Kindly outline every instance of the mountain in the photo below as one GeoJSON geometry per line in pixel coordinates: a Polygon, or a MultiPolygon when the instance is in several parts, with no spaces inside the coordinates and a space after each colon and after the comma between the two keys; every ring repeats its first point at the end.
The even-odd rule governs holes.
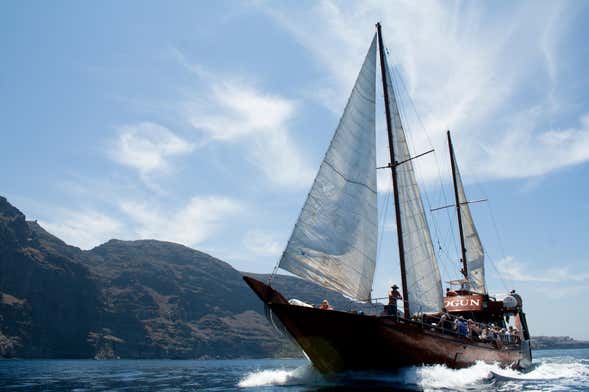
{"type": "MultiPolygon", "coordinates": [[[[301,352],[288,340],[277,333],[265,318],[263,306],[241,279],[242,274],[226,263],[209,255],[178,244],[153,240],[127,241],[112,240],[89,251],[70,246],[46,231],[36,222],[26,221],[25,216],[4,198],[0,196],[0,357],[49,358],[223,358],[250,357],[300,356],[301,352]]],[[[276,275],[273,284],[287,295],[317,303],[326,298],[339,309],[355,308],[354,303],[339,294],[293,277],[276,275]]]]}
{"type": "Polygon", "coordinates": [[[81,258],[82,253],[78,248],[69,247],[55,237],[46,232],[36,222],[27,222],[23,214],[7,202],[5,198],[0,199],[0,356],[45,357],[90,357],[93,353],[92,348],[86,343],[88,331],[100,321],[100,300],[96,282],[88,268],[83,265],[81,258]]]}

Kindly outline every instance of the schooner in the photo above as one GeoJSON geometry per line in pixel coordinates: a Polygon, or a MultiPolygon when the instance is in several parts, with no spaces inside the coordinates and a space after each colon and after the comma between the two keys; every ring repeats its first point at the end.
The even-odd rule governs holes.
{"type": "Polygon", "coordinates": [[[396,369],[405,366],[427,364],[444,364],[453,368],[467,367],[478,361],[497,362],[505,366],[524,368],[531,365],[530,338],[521,299],[516,293],[498,301],[487,293],[484,274],[484,251],[471,214],[456,160],[449,132],[448,136],[457,218],[459,228],[463,279],[456,281],[461,287],[443,296],[441,277],[423,204],[410,153],[384,48],[381,28],[379,24],[333,137],[277,267],[362,302],[370,301],[376,263],[378,232],[375,123],[376,101],[377,53],[383,90],[390,163],[385,167],[391,171],[403,296],[403,313],[368,315],[361,312],[327,311],[290,302],[268,284],[246,276],[244,280],[266,305],[269,317],[273,324],[294,338],[318,370],[325,373],[351,370],[396,369]],[[471,319],[473,329],[506,327],[510,316],[515,320],[518,335],[505,339],[496,334],[489,339],[463,335],[452,324],[471,319]]]}

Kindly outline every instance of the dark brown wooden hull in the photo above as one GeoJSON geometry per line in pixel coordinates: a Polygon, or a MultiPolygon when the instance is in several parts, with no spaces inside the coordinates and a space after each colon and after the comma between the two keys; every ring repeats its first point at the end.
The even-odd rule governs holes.
{"type": "Polygon", "coordinates": [[[358,370],[389,370],[413,365],[434,364],[443,364],[453,368],[462,368],[470,366],[479,361],[490,363],[498,363],[504,366],[524,368],[530,366],[529,342],[525,342],[520,345],[497,348],[492,344],[473,341],[453,334],[445,334],[411,321],[402,319],[398,320],[390,316],[374,316],[336,311],[329,311],[312,308],[290,305],[282,295],[270,287],[252,278],[244,277],[248,284],[270,309],[273,321],[279,322],[303,350],[318,370],[324,373],[358,370]]]}

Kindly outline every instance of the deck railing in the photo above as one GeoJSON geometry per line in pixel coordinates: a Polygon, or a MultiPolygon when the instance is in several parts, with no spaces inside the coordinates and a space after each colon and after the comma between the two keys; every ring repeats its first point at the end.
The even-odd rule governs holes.
{"type": "Polygon", "coordinates": [[[518,345],[520,342],[520,337],[518,332],[510,333],[490,329],[488,324],[472,321],[465,319],[460,320],[460,316],[456,316],[449,313],[444,313],[445,321],[441,314],[418,314],[409,319],[404,317],[399,311],[397,315],[386,315],[384,304],[379,302],[379,300],[388,300],[388,296],[383,298],[373,298],[371,303],[358,305],[355,309],[349,309],[350,312],[369,315],[390,317],[406,323],[410,323],[418,326],[426,330],[456,337],[460,337],[475,342],[489,343],[498,347],[518,345]],[[462,322],[466,324],[466,332],[458,330],[458,324],[462,322]],[[482,334],[486,328],[488,333],[482,334]]]}

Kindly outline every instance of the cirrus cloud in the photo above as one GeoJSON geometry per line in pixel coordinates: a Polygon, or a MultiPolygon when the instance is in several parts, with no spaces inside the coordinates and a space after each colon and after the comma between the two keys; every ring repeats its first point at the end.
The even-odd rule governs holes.
{"type": "Polygon", "coordinates": [[[150,122],[143,122],[137,124],[129,125],[125,125],[118,128],[118,135],[109,152],[110,157],[117,162],[137,170],[140,174],[144,176],[157,171],[165,171],[170,168],[169,161],[172,157],[187,154],[194,151],[195,145],[179,137],[167,128],[158,124],[150,122]]]}
{"type": "Polygon", "coordinates": [[[243,210],[243,206],[238,201],[222,196],[201,196],[193,197],[184,205],[176,209],[164,209],[146,202],[129,200],[120,202],[118,207],[131,221],[131,227],[136,237],[144,239],[155,239],[176,242],[188,246],[195,246],[212,237],[227,223],[227,219],[238,214],[243,210]]]}

